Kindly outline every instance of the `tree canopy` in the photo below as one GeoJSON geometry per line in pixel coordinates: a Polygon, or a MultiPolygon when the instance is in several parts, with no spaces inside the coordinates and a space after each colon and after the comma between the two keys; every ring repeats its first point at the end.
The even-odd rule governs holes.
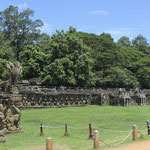
{"type": "Polygon", "coordinates": [[[150,48],[149,44],[144,36],[140,34],[131,41],[127,36],[123,36],[115,43],[110,33],[103,33],[99,35],[93,34],[93,33],[77,32],[75,28],[71,27],[66,31],[62,30],[60,31],[56,30],[51,36],[45,33],[41,33],[39,29],[43,24],[41,20],[39,19],[33,21],[32,18],[34,11],[30,9],[27,9],[21,12],[18,11],[18,7],[10,6],[8,8],[0,12],[0,81],[8,80],[8,73],[6,67],[9,61],[17,61],[19,60],[23,68],[22,79],[40,78],[42,85],[51,86],[58,86],[62,85],[67,86],[72,86],[79,87],[77,86],[90,87],[103,87],[142,88],[150,88],[150,48]]]}
{"type": "Polygon", "coordinates": [[[38,19],[34,21],[31,19],[29,18],[34,15],[34,11],[30,9],[27,9],[21,12],[18,11],[18,7],[15,7],[11,5],[6,9],[5,10],[0,12],[0,28],[3,32],[5,39],[9,39],[10,41],[10,45],[13,47],[15,54],[16,59],[19,60],[19,55],[22,50],[23,47],[28,44],[34,44],[35,41],[38,37],[40,33],[39,26],[40,28],[43,24],[42,21],[38,19]]]}

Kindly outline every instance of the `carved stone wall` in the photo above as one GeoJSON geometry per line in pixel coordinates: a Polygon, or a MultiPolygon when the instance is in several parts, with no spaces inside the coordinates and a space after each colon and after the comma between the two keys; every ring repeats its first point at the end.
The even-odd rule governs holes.
{"type": "Polygon", "coordinates": [[[109,89],[93,88],[88,89],[82,88],[75,88],[57,87],[53,87],[33,86],[28,86],[22,87],[24,86],[18,86],[19,90],[22,95],[22,107],[25,108],[37,108],[52,107],[73,106],[77,106],[93,104],[98,105],[114,105],[119,106],[140,105],[149,105],[150,103],[150,90],[130,89],[129,90],[123,89],[117,89],[119,88],[114,89],[108,88],[109,89]]]}
{"type": "Polygon", "coordinates": [[[34,86],[30,87],[20,89],[20,93],[22,94],[22,107],[27,108],[37,108],[54,107],[71,106],[80,106],[87,105],[91,104],[91,95],[88,93],[79,92],[75,91],[62,90],[58,90],[47,88],[45,88],[34,86]]]}

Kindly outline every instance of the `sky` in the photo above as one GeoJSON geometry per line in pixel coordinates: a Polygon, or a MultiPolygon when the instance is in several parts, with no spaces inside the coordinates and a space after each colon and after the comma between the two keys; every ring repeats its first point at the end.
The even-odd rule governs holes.
{"type": "Polygon", "coordinates": [[[74,27],[79,31],[90,33],[94,33],[98,35],[104,32],[106,33],[110,33],[114,39],[115,43],[120,37],[125,36],[129,37],[130,41],[140,34],[144,36],[150,44],[150,31],[149,33],[150,25],[150,0],[0,0],[0,12],[9,7],[9,5],[18,6],[20,12],[28,8],[29,8],[35,11],[33,19],[40,19],[43,21],[44,25],[40,31],[45,32],[51,36],[57,30],[68,30],[70,26],[74,27]]]}

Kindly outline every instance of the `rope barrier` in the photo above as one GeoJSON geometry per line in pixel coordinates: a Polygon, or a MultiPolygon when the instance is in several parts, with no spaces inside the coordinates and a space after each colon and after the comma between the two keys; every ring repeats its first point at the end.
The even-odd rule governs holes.
{"type": "MultiPolygon", "coordinates": [[[[134,129],[130,131],[126,131],[120,130],[119,131],[115,130],[111,130],[97,127],[93,127],[93,128],[108,132],[113,132],[124,133],[129,132],[127,136],[120,140],[112,144],[109,144],[104,141],[100,138],[99,139],[101,142],[107,146],[111,146],[109,147],[113,146],[117,146],[121,144],[126,140],[127,140],[132,133],[133,133],[134,129]]],[[[59,129],[57,128],[62,128],[66,127],[65,129],[65,132],[66,134],[64,135],[67,135],[67,124],[65,124],[66,126],[54,126],[56,127],[52,126],[46,126],[41,124],[40,126],[41,128],[41,132],[40,130],[41,134],[40,132],[41,136],[43,133],[42,127],[45,128],[54,128],[59,129]]],[[[78,127],[68,126],[70,128],[77,129],[81,129],[90,128],[88,126],[80,127],[78,127]]],[[[140,132],[148,130],[146,129],[140,129],[142,130],[138,130],[138,133],[142,134],[141,135],[146,137],[148,135],[144,135],[143,133],[140,132]]]]}
{"type": "Polygon", "coordinates": [[[138,134],[139,132],[142,136],[147,137],[148,135],[147,134],[145,135],[138,130],[138,134]]]}
{"type": "MultiPolygon", "coordinates": [[[[137,136],[137,132],[143,136],[145,137],[149,135],[145,135],[141,132],[144,131],[148,130],[146,129],[137,130],[137,126],[135,125],[132,127],[136,126],[136,128],[132,128],[134,129],[130,131],[118,130],[111,130],[97,127],[93,127],[93,128],[98,129],[102,131],[109,132],[113,132],[124,133],[128,132],[128,135],[122,139],[118,141],[111,144],[109,144],[101,139],[101,138],[98,137],[99,141],[100,141],[107,146],[111,147],[113,146],[117,146],[121,144],[128,139],[131,134],[133,133],[133,141],[134,140],[136,140],[136,138],[134,138],[135,135],[135,137],[137,136]]],[[[67,136],[68,135],[67,130],[68,127],[74,129],[78,129],[76,130],[82,129],[89,128],[90,131],[90,128],[91,124],[88,125],[90,126],[78,127],[68,126],[67,125],[66,123],[65,126],[48,126],[41,124],[40,125],[40,136],[44,135],[43,134],[43,128],[50,128],[55,129],[53,128],[57,129],[61,128],[65,128],[65,131],[64,136],[67,136]]],[[[91,133],[93,139],[92,128],[91,126],[91,128],[91,133]]],[[[96,132],[95,130],[94,134],[96,132]]]]}
{"type": "Polygon", "coordinates": [[[110,147],[113,145],[109,145],[109,144],[105,142],[100,138],[100,141],[107,146],[111,146],[110,147]]]}
{"type": "Polygon", "coordinates": [[[116,146],[122,143],[127,139],[128,139],[128,137],[132,134],[133,130],[131,130],[129,134],[123,139],[119,142],[114,145],[115,146],[116,146]]]}
{"type": "Polygon", "coordinates": [[[129,131],[123,131],[119,130],[121,131],[115,130],[111,130],[102,128],[94,127],[93,128],[101,130],[108,132],[116,132],[120,133],[127,132],[131,132],[129,131]]]}
{"type": "Polygon", "coordinates": [[[124,142],[127,138],[128,140],[128,137],[132,134],[133,130],[131,130],[127,136],[120,141],[118,142],[113,143],[115,144],[109,144],[105,142],[101,139],[99,140],[107,146],[117,146],[124,142]]]}
{"type": "Polygon", "coordinates": [[[78,129],[83,129],[88,128],[88,126],[82,127],[76,127],[68,126],[69,128],[78,129]]]}
{"type": "Polygon", "coordinates": [[[147,129],[140,129],[142,130],[137,130],[140,131],[147,131],[147,129]]]}
{"type": "Polygon", "coordinates": [[[64,128],[64,126],[56,127],[51,126],[47,126],[43,125],[43,128],[64,128]]]}
{"type": "MultiPolygon", "coordinates": [[[[111,130],[97,127],[93,127],[93,128],[101,130],[108,132],[115,132],[122,133],[129,132],[131,131],[117,130],[111,130]]],[[[78,127],[68,126],[68,128],[78,129],[82,129],[89,128],[88,126],[80,127],[78,127]]],[[[55,127],[53,126],[47,126],[43,125],[43,128],[64,128],[64,126],[55,127]]],[[[141,130],[137,130],[140,131],[147,131],[147,129],[143,129],[141,130]]]]}
{"type": "MultiPolygon", "coordinates": [[[[68,126],[68,128],[79,129],[83,129],[88,128],[88,126],[82,127],[76,127],[68,126]]],[[[47,126],[43,125],[43,128],[64,128],[64,126],[55,127],[53,126],[47,126]]]]}

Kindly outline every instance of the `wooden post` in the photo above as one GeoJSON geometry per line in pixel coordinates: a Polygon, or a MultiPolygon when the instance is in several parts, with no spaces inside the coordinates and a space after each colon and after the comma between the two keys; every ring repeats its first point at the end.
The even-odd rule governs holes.
{"type": "Polygon", "coordinates": [[[52,138],[47,138],[46,141],[46,150],[53,150],[53,142],[52,138]]]}
{"type": "Polygon", "coordinates": [[[133,140],[137,140],[138,138],[138,134],[137,125],[133,125],[133,140]]]}
{"type": "Polygon", "coordinates": [[[99,131],[95,130],[94,133],[93,148],[98,148],[99,146],[99,131]]]}
{"type": "Polygon", "coordinates": [[[92,130],[92,126],[90,122],[89,127],[89,138],[93,138],[92,130]]]}
{"type": "Polygon", "coordinates": [[[43,126],[44,125],[40,124],[40,136],[44,135],[43,134],[43,126]]]}
{"type": "Polygon", "coordinates": [[[67,130],[67,124],[65,124],[65,131],[64,136],[67,136],[68,135],[67,130]]]}

